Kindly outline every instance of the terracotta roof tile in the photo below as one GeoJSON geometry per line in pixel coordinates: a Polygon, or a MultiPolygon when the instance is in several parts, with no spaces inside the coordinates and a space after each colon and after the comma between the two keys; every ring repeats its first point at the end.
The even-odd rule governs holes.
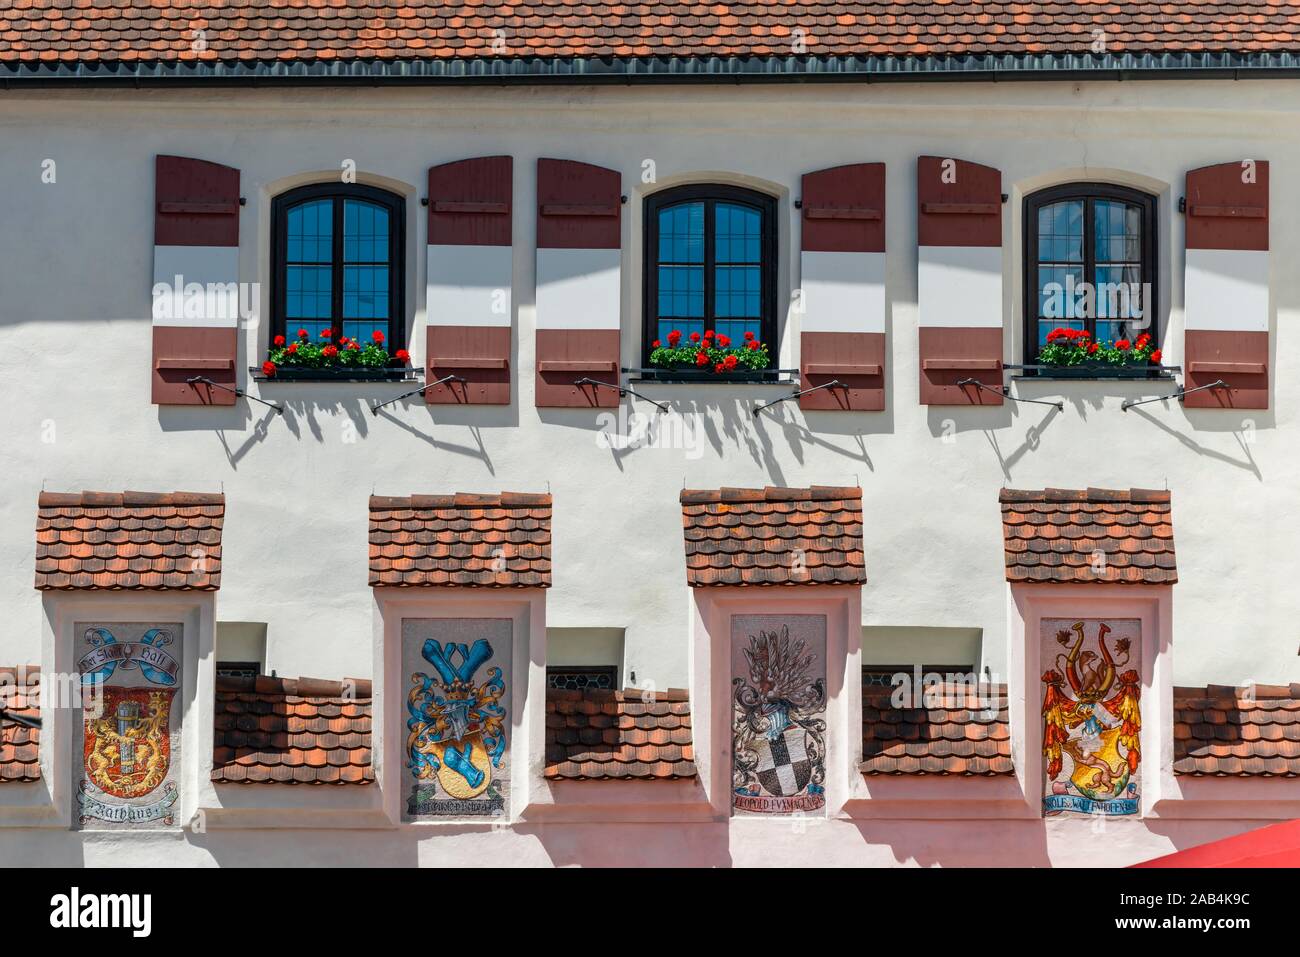
{"type": "Polygon", "coordinates": [[[783,585],[860,584],[866,581],[860,488],[816,487],[802,489],[770,487],[761,489],[684,490],[681,495],[688,586],[694,587],[718,585],[783,585]]]}
{"type": "Polygon", "coordinates": [[[1251,688],[1216,686],[1174,689],[1174,770],[1176,774],[1197,776],[1300,777],[1300,683],[1287,686],[1255,686],[1251,688]]]}
{"type": "Polygon", "coordinates": [[[891,690],[872,686],[863,688],[863,760],[858,769],[865,775],[892,775],[925,774],[975,776],[1009,775],[1013,773],[1006,685],[981,686],[982,698],[971,686],[945,683],[931,692],[920,707],[895,707],[891,690]]]}
{"type": "Polygon", "coordinates": [[[811,55],[901,56],[1089,52],[1102,28],[1109,53],[1297,50],[1300,12],[1294,4],[1256,0],[1227,3],[1103,2],[1083,4],[1063,1],[978,3],[971,0],[908,0],[901,2],[772,3],[768,0],[726,3],[590,3],[579,0],[534,0],[504,5],[472,0],[362,0],[326,3],[321,0],[280,0],[271,8],[259,0],[196,0],[182,4],[143,0],[34,0],[0,6],[0,61],[96,61],[139,60],[201,62],[240,60],[307,61],[318,59],[453,59],[469,57],[754,56],[788,56],[797,38],[811,55]]]}
{"type": "Polygon", "coordinates": [[[1000,495],[1007,581],[1018,583],[1102,583],[1171,585],[1178,582],[1169,491],[1135,489],[1115,491],[1102,489],[1070,490],[1050,489],[1029,491],[1002,489],[1000,495]]]}
{"type": "MultiPolygon", "coordinates": [[[[0,784],[38,781],[41,776],[39,759],[40,729],[26,727],[0,715],[0,784]]],[[[15,717],[40,720],[40,669],[36,665],[14,668],[8,667],[0,668],[0,709],[15,717]]]]}
{"type": "Polygon", "coordinates": [[[181,590],[215,591],[220,587],[224,494],[127,492],[41,493],[37,504],[35,585],[36,589],[181,590]]]}
{"type": "Polygon", "coordinates": [[[375,781],[372,759],[372,689],[370,680],[346,679],[342,682],[304,679],[218,677],[216,686],[214,725],[213,782],[246,784],[267,783],[327,785],[369,784],[375,781]]]}
{"type": "Polygon", "coordinates": [[[441,496],[370,497],[370,585],[378,586],[551,587],[551,526],[552,500],[550,495],[504,492],[499,495],[458,494],[441,496]]]}
{"type": "Polygon", "coordinates": [[[623,690],[591,689],[579,691],[548,689],[546,697],[545,776],[549,779],[667,779],[696,777],[687,691],[647,692],[634,689],[623,690]]]}

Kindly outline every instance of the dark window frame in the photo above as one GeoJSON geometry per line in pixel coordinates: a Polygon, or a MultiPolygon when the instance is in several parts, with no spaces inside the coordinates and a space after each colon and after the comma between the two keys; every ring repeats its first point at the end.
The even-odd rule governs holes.
{"type": "MultiPolygon", "coordinates": [[[[385,343],[390,353],[407,347],[405,300],[406,269],[405,230],[406,201],[402,196],[384,189],[361,184],[317,183],[291,189],[274,197],[272,205],[271,321],[269,325],[268,344],[279,334],[292,341],[288,328],[287,305],[287,217],[290,209],[305,202],[332,199],[331,304],[331,326],[338,336],[342,328],[343,246],[343,219],[344,199],[361,199],[384,206],[390,215],[389,250],[389,331],[385,343]]],[[[375,320],[348,320],[364,322],[375,320]]]]}
{"type": "Polygon", "coordinates": [[[714,271],[716,267],[714,208],[717,202],[738,204],[757,209],[761,215],[760,265],[761,271],[760,307],[760,339],[767,344],[774,360],[778,351],[777,294],[778,242],[776,215],[777,211],[776,197],[748,188],[719,184],[689,184],[655,192],[645,198],[643,208],[643,362],[648,365],[651,345],[658,337],[658,320],[659,214],[663,209],[685,202],[704,201],[704,329],[713,329],[716,321],[715,310],[714,271]]]}
{"type": "MultiPolygon", "coordinates": [[[[1139,189],[1103,182],[1076,182],[1046,188],[1030,193],[1023,201],[1024,242],[1023,253],[1023,303],[1024,363],[1035,364],[1038,353],[1038,211],[1043,206],[1074,199],[1084,201],[1084,280],[1096,286],[1095,233],[1095,209],[1093,200],[1114,200],[1137,205],[1142,209],[1142,229],[1140,281],[1152,291],[1148,305],[1151,321],[1148,330],[1156,348],[1160,348],[1160,341],[1157,274],[1157,197],[1139,189]]],[[[1095,317],[1084,320],[1086,329],[1095,336],[1096,321],[1095,317]]]]}

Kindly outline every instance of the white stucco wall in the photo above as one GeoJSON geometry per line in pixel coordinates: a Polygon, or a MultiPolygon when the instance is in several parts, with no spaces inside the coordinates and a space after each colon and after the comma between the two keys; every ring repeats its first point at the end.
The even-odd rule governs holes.
{"type": "MultiPolygon", "coordinates": [[[[1294,539],[1300,509],[1297,332],[1300,278],[1290,265],[1300,234],[1291,213],[1300,200],[1292,165],[1300,128],[1300,81],[769,86],[700,88],[127,91],[0,93],[0,393],[7,422],[0,485],[0,664],[37,660],[41,652],[41,599],[32,588],[36,495],[44,489],[225,491],[228,500],[217,620],[267,622],[267,669],[326,678],[372,674],[372,601],[366,583],[367,495],[549,489],[554,495],[554,585],[546,599],[551,628],[624,628],[624,673],[661,688],[687,685],[689,620],[677,493],[683,487],[862,484],[868,578],[861,605],[863,625],[983,629],[982,665],[1005,677],[1008,627],[997,493],[998,487],[1170,487],[1181,582],[1174,589],[1174,684],[1296,681],[1294,539]],[[704,423],[699,445],[686,449],[609,449],[594,413],[533,406],[535,159],[572,158],[623,171],[623,364],[640,364],[641,198],[653,188],[692,181],[739,182],[778,195],[781,303],[799,283],[796,198],[802,173],[855,161],[885,161],[887,165],[886,413],[801,413],[793,402],[755,419],[750,406],[789,387],[646,385],[643,391],[704,423]],[[149,403],[154,154],[190,155],[241,169],[240,281],[263,283],[261,318],[241,329],[240,369],[265,358],[271,197],[285,188],[337,175],[350,159],[362,180],[397,190],[408,198],[407,297],[414,364],[424,355],[426,170],[437,163],[504,152],[514,156],[513,405],[459,409],[407,401],[374,418],[367,404],[399,393],[400,386],[252,383],[251,391],[288,406],[283,419],[245,401],[232,408],[158,408],[149,403]],[[1050,382],[1019,386],[1021,396],[1066,399],[1064,413],[1033,405],[973,410],[918,405],[915,162],[919,154],[951,155],[1001,168],[1007,201],[1003,253],[1007,361],[1020,361],[1020,198],[1045,184],[1092,178],[1138,185],[1158,193],[1158,301],[1167,363],[1182,360],[1184,224],[1176,209],[1187,169],[1246,158],[1272,161],[1270,305],[1272,408],[1251,413],[1185,410],[1175,401],[1121,413],[1122,399],[1171,392],[1171,384],[1050,382]],[[56,161],[57,182],[42,183],[44,160],[56,161]],[[657,183],[641,180],[651,160],[657,183]]],[[[942,862],[936,839],[856,860],[942,862]]],[[[538,835],[517,860],[564,860],[573,848],[538,835]]],[[[780,366],[797,366],[798,316],[782,322],[780,366]]],[[[1027,859],[1046,853],[1054,829],[1036,821],[1025,841],[1027,859]]],[[[827,823],[827,847],[852,855],[835,822],[827,823]]],[[[1139,844],[1148,857],[1173,845],[1144,831],[1139,844]]],[[[256,840],[229,857],[249,864],[256,840]]],[[[414,844],[391,849],[400,860],[418,855],[414,844]]]]}

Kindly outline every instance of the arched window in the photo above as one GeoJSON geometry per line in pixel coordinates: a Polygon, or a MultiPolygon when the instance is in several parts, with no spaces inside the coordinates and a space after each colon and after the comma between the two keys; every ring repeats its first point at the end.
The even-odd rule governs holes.
{"type": "Polygon", "coordinates": [[[1051,330],[1058,327],[1088,330],[1094,341],[1105,342],[1134,337],[1145,331],[1158,341],[1155,301],[1155,197],[1136,190],[1109,184],[1079,183],[1049,188],[1029,195],[1025,201],[1025,352],[1027,364],[1033,362],[1051,330]]]}
{"type": "Polygon", "coordinates": [[[271,333],[292,339],[299,329],[306,329],[314,340],[323,329],[333,329],[336,334],[368,341],[375,330],[382,332],[391,351],[405,346],[405,328],[403,304],[404,204],[400,196],[369,186],[341,184],[317,184],[294,189],[275,198],[273,205],[274,241],[271,333]]]}
{"type": "Polygon", "coordinates": [[[645,240],[644,352],[647,357],[653,341],[664,340],[673,328],[687,336],[710,329],[739,343],[747,331],[776,348],[776,273],[775,198],[743,188],[715,185],[690,185],[655,193],[645,200],[645,240]]]}

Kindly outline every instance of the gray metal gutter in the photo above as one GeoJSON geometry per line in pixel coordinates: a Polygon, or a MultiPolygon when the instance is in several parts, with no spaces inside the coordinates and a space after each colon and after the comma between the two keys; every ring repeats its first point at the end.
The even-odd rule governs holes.
{"type": "Polygon", "coordinates": [[[507,59],[411,60],[163,62],[126,61],[87,63],[0,62],[0,85],[7,89],[43,87],[164,87],[187,86],[493,85],[702,84],[802,82],[965,82],[1176,79],[1271,79],[1300,77],[1300,52],[1273,53],[1033,54],[909,58],[836,56],[742,57],[529,58],[507,59]]]}

